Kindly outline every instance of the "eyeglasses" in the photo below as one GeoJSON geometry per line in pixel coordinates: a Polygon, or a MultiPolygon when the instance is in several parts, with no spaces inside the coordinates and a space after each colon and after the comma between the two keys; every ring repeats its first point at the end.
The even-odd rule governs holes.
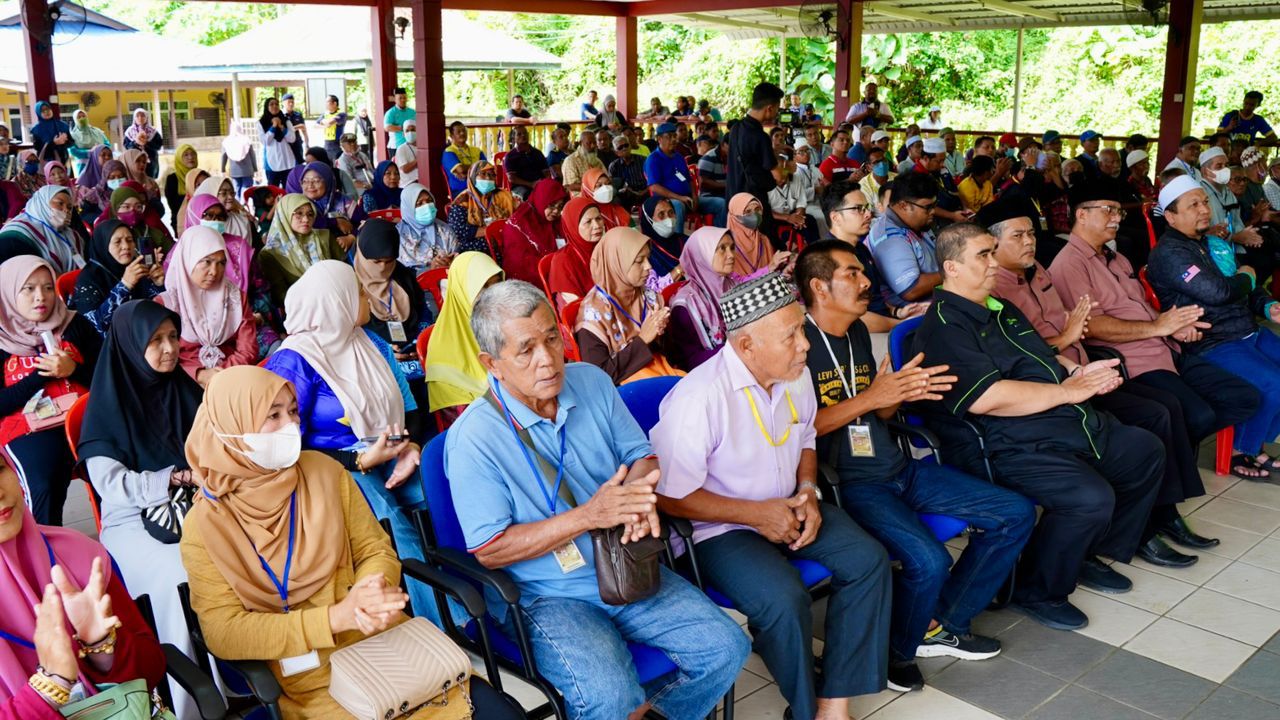
{"type": "Polygon", "coordinates": [[[310,179],[303,179],[300,184],[303,186],[315,187],[324,185],[324,180],[317,178],[310,179]]]}
{"type": "Polygon", "coordinates": [[[924,205],[908,200],[903,200],[906,204],[911,205],[927,213],[931,213],[935,211],[936,207],[936,203],[934,204],[924,205]]]}
{"type": "Polygon", "coordinates": [[[1120,207],[1101,205],[1092,205],[1090,206],[1082,206],[1078,209],[1093,210],[1105,210],[1110,215],[1123,219],[1126,215],[1126,211],[1120,207]]]}
{"type": "Polygon", "coordinates": [[[874,206],[870,204],[857,204],[837,209],[836,212],[843,212],[850,211],[862,214],[870,214],[874,211],[874,206]]]}

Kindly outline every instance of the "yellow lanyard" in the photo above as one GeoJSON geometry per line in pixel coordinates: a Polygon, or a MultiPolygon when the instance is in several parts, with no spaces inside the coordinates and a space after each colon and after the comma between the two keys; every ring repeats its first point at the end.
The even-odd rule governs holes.
{"type": "Polygon", "coordinates": [[[765,426],[762,420],[749,387],[742,388],[748,399],[753,415],[758,427],[768,443],[773,447],[779,447],[785,444],[789,437],[791,426],[797,424],[798,420],[798,416],[790,395],[789,390],[785,391],[791,415],[791,422],[786,431],[780,439],[775,441],[768,430],[765,426]]]}

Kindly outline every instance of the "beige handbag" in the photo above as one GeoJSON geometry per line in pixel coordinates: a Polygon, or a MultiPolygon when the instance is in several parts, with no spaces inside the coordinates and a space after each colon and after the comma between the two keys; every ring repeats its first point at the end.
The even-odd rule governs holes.
{"type": "Polygon", "coordinates": [[[428,705],[443,707],[449,704],[453,689],[460,686],[462,699],[468,706],[462,717],[471,717],[472,708],[467,684],[472,670],[468,656],[439,629],[426,619],[413,617],[398,626],[336,651],[330,656],[331,676],[329,691],[335,701],[359,720],[385,720],[410,715],[428,705]]]}

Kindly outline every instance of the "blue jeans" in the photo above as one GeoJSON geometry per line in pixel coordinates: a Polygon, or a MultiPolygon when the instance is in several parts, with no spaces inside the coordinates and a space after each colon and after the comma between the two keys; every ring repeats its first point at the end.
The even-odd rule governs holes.
{"type": "Polygon", "coordinates": [[[698,214],[710,214],[714,215],[713,227],[727,228],[727,203],[724,198],[707,195],[701,195],[698,199],[698,214]]]}
{"type": "Polygon", "coordinates": [[[968,634],[971,620],[989,604],[1003,581],[1009,577],[1037,519],[1033,504],[1018,494],[944,466],[911,460],[896,476],[883,481],[849,481],[839,487],[846,511],[902,563],[902,570],[895,575],[890,643],[893,662],[911,661],[932,619],[937,619],[950,633],[968,634]],[[978,531],[971,533],[967,547],[953,568],[951,555],[920,520],[917,513],[944,514],[965,521],[978,531]]]}
{"type": "MultiPolygon", "coordinates": [[[[707,716],[738,676],[750,650],[746,635],[729,617],[686,580],[663,567],[659,593],[645,600],[622,606],[602,606],[597,603],[569,598],[539,597],[520,609],[540,674],[561,692],[569,720],[620,720],[648,701],[667,717],[676,720],[693,720],[707,716]],[[660,677],[644,688],[639,684],[626,640],[662,649],[678,667],[678,672],[660,677]]],[[[513,614],[508,614],[503,630],[510,637],[515,638],[513,614]]]]}
{"type": "Polygon", "coordinates": [[[233,178],[237,199],[243,201],[243,191],[253,186],[253,176],[246,176],[244,177],[237,177],[233,178]]]}
{"type": "Polygon", "coordinates": [[[1261,403],[1257,411],[1248,419],[1235,427],[1235,448],[1242,453],[1255,455],[1261,452],[1263,443],[1274,441],[1280,433],[1280,339],[1267,328],[1260,328],[1253,336],[1214,346],[1201,355],[1204,359],[1252,384],[1261,394],[1261,403]]]}
{"type": "Polygon", "coordinates": [[[746,617],[760,654],[796,718],[812,718],[816,713],[817,698],[843,698],[878,692],[885,688],[891,596],[891,571],[886,551],[837,506],[820,503],[823,522],[813,543],[796,551],[772,543],[752,530],[735,530],[696,543],[697,559],[705,582],[727,596],[746,617]],[[831,571],[832,592],[827,606],[821,687],[816,688],[812,647],[812,597],[789,558],[813,560],[831,571]]]}
{"type": "MultiPolygon", "coordinates": [[[[384,486],[395,464],[388,462],[368,472],[350,471],[352,476],[374,514],[379,520],[390,519],[397,555],[402,558],[425,560],[424,548],[416,528],[408,514],[415,510],[426,508],[425,494],[419,473],[414,473],[400,486],[389,490],[384,486]]],[[[425,618],[440,626],[441,621],[433,591],[425,584],[405,576],[403,580],[415,616],[425,618]]],[[[454,610],[454,617],[466,617],[460,606],[454,610]]]]}

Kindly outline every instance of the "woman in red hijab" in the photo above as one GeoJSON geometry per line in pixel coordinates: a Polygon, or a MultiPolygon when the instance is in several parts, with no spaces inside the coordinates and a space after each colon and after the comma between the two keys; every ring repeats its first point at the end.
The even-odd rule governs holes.
{"type": "Polygon", "coordinates": [[[548,288],[558,309],[587,294],[593,285],[590,267],[592,253],[606,231],[607,222],[598,204],[586,197],[575,197],[566,204],[561,216],[561,223],[566,241],[565,247],[557,251],[552,257],[548,280],[548,288]]]}
{"type": "Polygon", "coordinates": [[[527,201],[520,204],[503,227],[501,238],[502,267],[508,279],[520,279],[540,287],[537,265],[541,257],[557,250],[556,231],[561,212],[568,199],[567,193],[559,181],[547,178],[536,183],[527,201]]]}

